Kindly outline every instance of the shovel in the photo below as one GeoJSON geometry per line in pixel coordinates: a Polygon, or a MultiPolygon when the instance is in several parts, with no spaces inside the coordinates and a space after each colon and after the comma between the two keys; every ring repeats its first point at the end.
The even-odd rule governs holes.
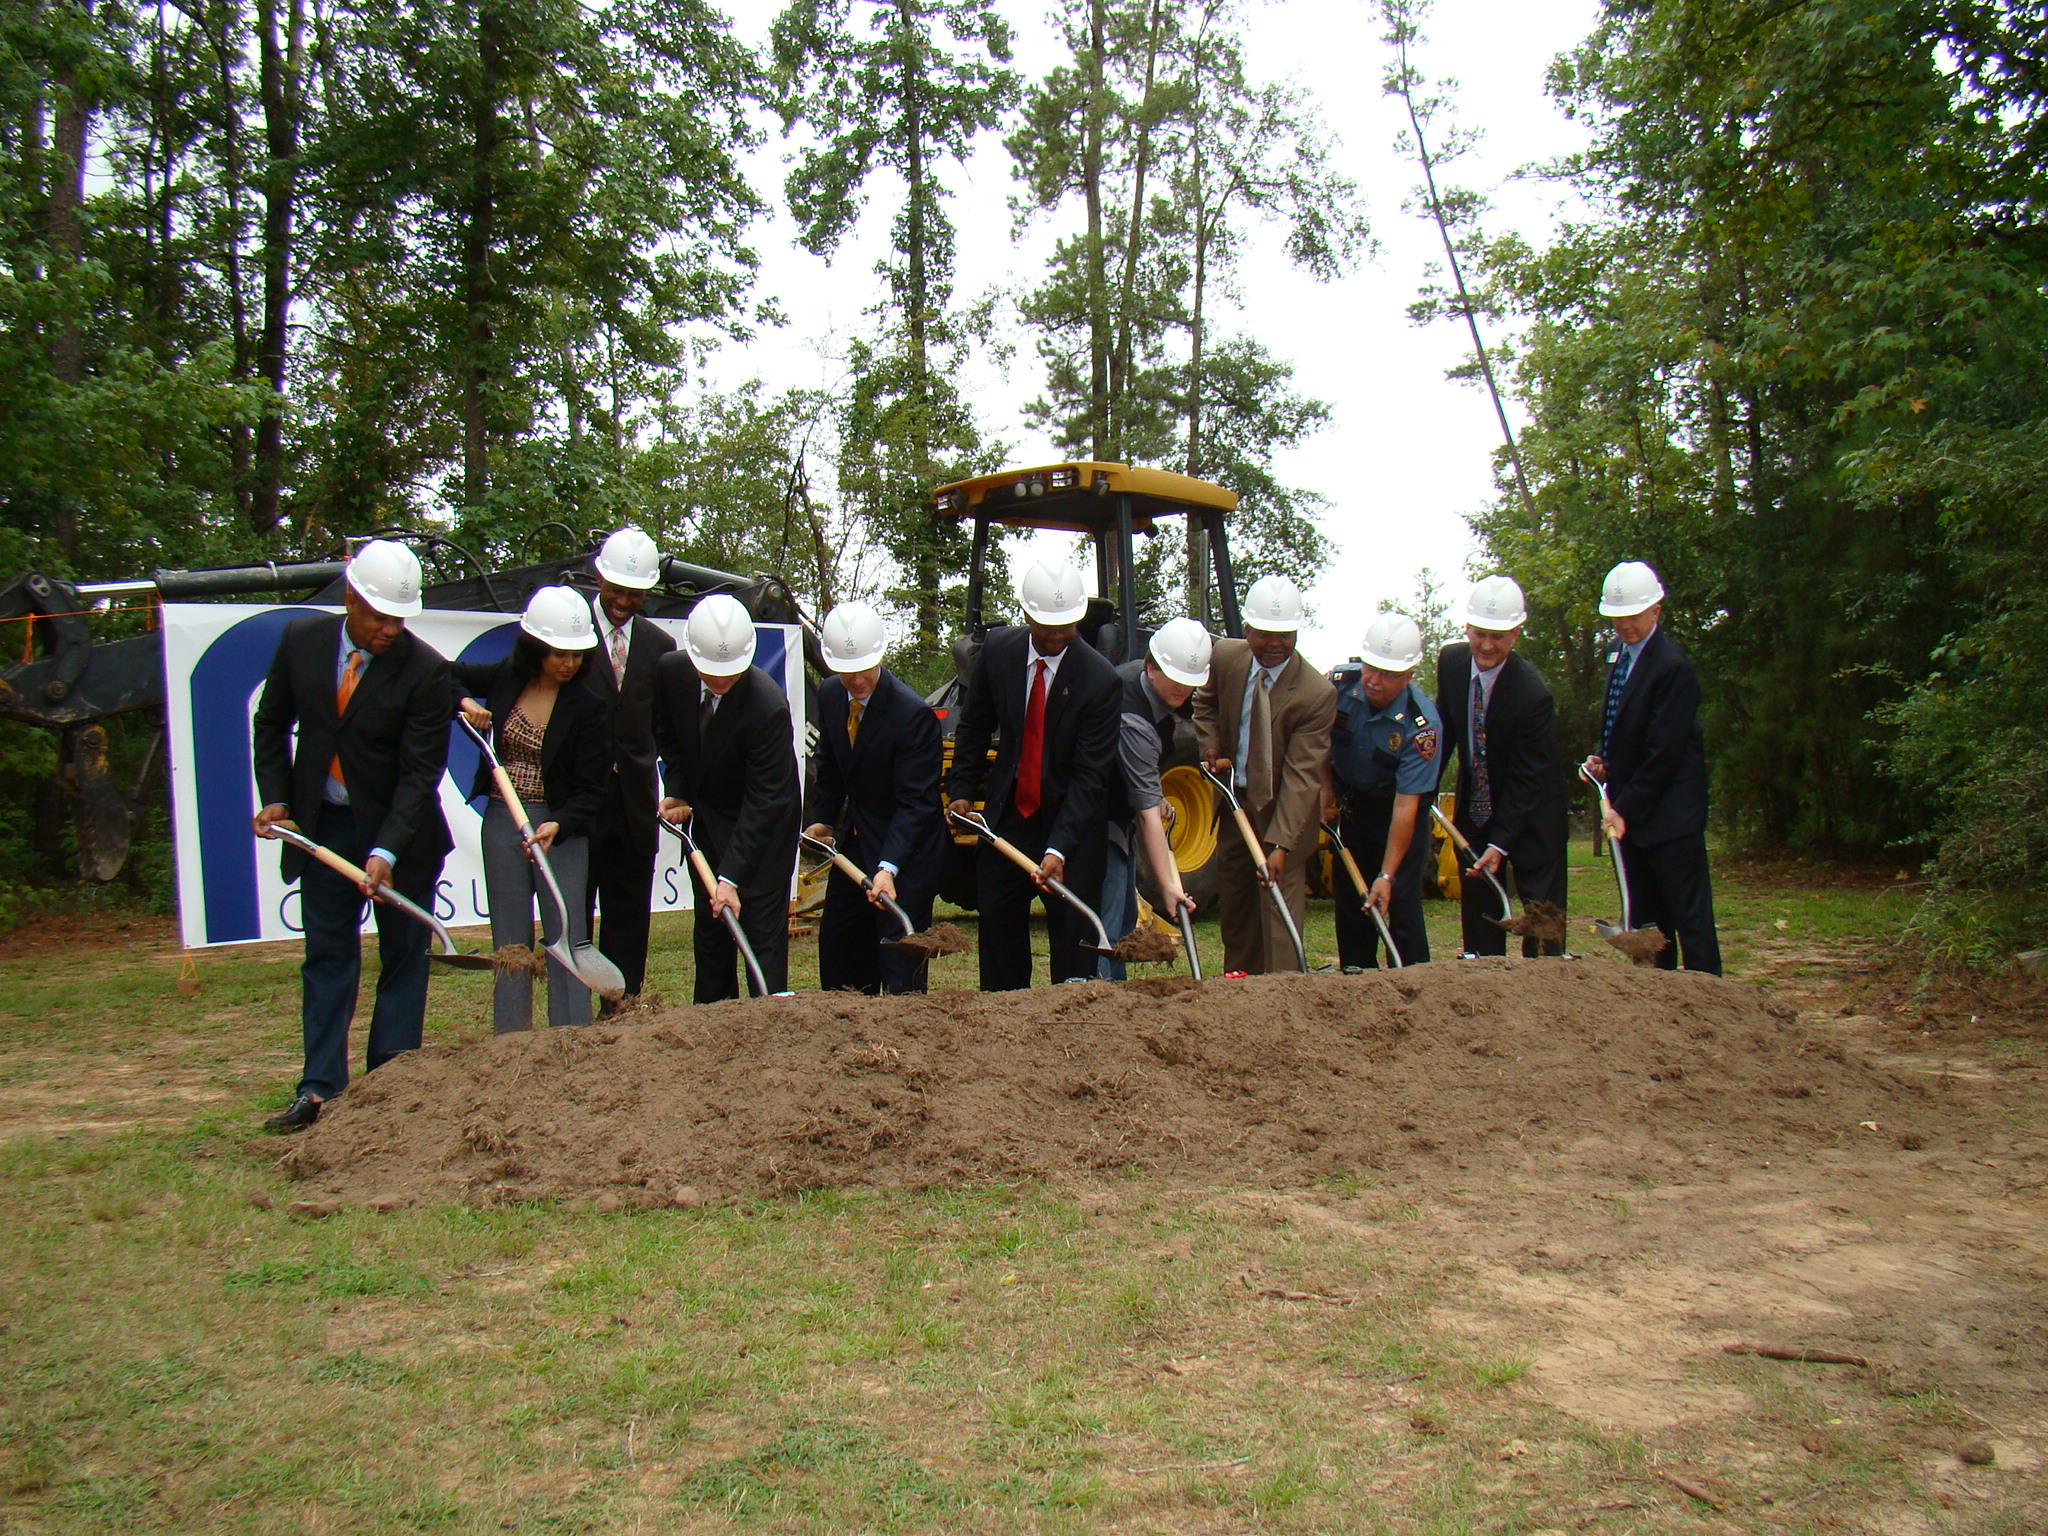
{"type": "Polygon", "coordinates": [[[1191,919],[1188,909],[1183,905],[1175,910],[1193,978],[1197,981],[1204,980],[1191,919]]]}
{"type": "Polygon", "coordinates": [[[1333,822],[1322,822],[1321,826],[1339,855],[1340,861],[1360,895],[1363,907],[1373,920],[1378,929],[1394,968],[1403,968],[1404,964],[1387,923],[1377,907],[1371,903],[1369,886],[1365,881],[1354,857],[1343,840],[1338,825],[1333,822]]]}
{"type": "Polygon", "coordinates": [[[869,876],[831,844],[800,832],[800,843],[826,858],[845,875],[856,882],[869,899],[878,900],[902,926],[903,932],[899,938],[880,941],[884,947],[922,954],[927,952],[923,946],[914,942],[916,931],[908,916],[893,898],[877,893],[869,876]]]}
{"type": "MultiPolygon", "coordinates": [[[[1431,814],[1469,861],[1468,871],[1479,863],[1480,855],[1437,805],[1432,803],[1430,807],[1431,814]]],[[[1508,927],[1516,920],[1510,898],[1504,887],[1490,868],[1480,871],[1496,891],[1502,906],[1501,926],[1508,927]]]]}
{"type": "MultiPolygon", "coordinates": [[[[1597,935],[1637,963],[1651,960],[1664,949],[1668,941],[1660,929],[1635,930],[1632,923],[1620,837],[1609,837],[1608,842],[1618,886],[1622,917],[1619,927],[1597,920],[1592,925],[1597,935]]],[[[1611,804],[1604,781],[1594,777],[1586,763],[1581,763],[1579,776],[1594,787],[1601,803],[1604,823],[1605,815],[1611,804]]]]}
{"type": "MultiPolygon", "coordinates": [[[[404,912],[428,928],[441,947],[438,953],[430,950],[430,959],[455,968],[470,969],[492,969],[495,963],[490,955],[459,953],[448,930],[438,918],[385,884],[377,887],[375,898],[404,912]]],[[[365,872],[340,855],[283,824],[272,824],[268,835],[298,847],[359,887],[367,878],[365,872]]]]}
{"type": "Polygon", "coordinates": [[[1266,888],[1271,895],[1296,952],[1299,971],[1305,974],[1309,972],[1304,943],[1278,884],[1271,879],[1267,859],[1260,842],[1229,784],[1203,765],[1200,771],[1227,799],[1240,834],[1266,888]]]}
{"type": "MultiPolygon", "coordinates": [[[[734,912],[722,909],[719,915],[743,959],[755,997],[769,996],[769,990],[755,954],[734,912]]],[[[706,900],[710,901],[715,894],[717,879],[705,857],[682,827],[658,815],[657,822],[681,842],[686,852],[687,860],[703,886],[706,900]]]]}
{"type": "Polygon", "coordinates": [[[523,804],[488,739],[463,717],[460,723],[481,748],[500,795],[527,842],[528,851],[556,903],[561,925],[557,940],[543,950],[598,995],[614,999],[624,995],[625,985],[621,970],[590,943],[570,946],[571,916],[543,848],[533,844],[534,828],[523,804]]]}
{"type": "Polygon", "coordinates": [[[1106,955],[1114,955],[1114,947],[1098,914],[1059,880],[1039,875],[1039,865],[1020,849],[997,834],[980,814],[948,812],[950,819],[984,840],[1026,872],[1033,880],[1063,899],[1086,919],[1097,935],[1097,944],[1079,944],[1079,948],[1106,955]]]}

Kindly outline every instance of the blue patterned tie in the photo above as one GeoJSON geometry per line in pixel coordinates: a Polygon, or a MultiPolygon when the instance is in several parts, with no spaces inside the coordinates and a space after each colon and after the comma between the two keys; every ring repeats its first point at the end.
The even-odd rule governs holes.
{"type": "Polygon", "coordinates": [[[1473,695],[1471,711],[1473,744],[1472,774],[1473,788],[1470,813],[1474,828],[1484,827],[1491,820],[1492,808],[1490,778],[1486,756],[1486,693],[1480,674],[1475,670],[1473,674],[1473,695]]]}
{"type": "Polygon", "coordinates": [[[1633,662],[1633,653],[1624,645],[1610,673],[1605,703],[1602,738],[1602,757],[1607,754],[1613,725],[1618,711],[1619,703],[1633,662]]]}

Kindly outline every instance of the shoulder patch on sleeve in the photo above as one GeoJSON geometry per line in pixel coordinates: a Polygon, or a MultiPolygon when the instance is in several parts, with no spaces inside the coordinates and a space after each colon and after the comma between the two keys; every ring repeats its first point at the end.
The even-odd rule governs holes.
{"type": "Polygon", "coordinates": [[[1412,739],[1418,753],[1425,761],[1433,761],[1438,748],[1438,730],[1433,726],[1426,726],[1416,731],[1412,739]]]}

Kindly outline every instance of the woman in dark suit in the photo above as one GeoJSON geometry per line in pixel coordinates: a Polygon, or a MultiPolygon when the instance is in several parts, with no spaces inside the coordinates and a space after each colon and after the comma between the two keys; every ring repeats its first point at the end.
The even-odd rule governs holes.
{"type": "MultiPolygon", "coordinates": [[[[533,846],[545,850],[566,906],[571,947],[587,941],[584,894],[588,878],[589,836],[613,768],[604,703],[577,681],[594,653],[595,635],[589,605],[568,588],[556,586],[538,590],[524,613],[510,656],[498,664],[450,663],[459,709],[478,731],[493,730],[493,748],[518,793],[534,828],[533,846]]],[[[493,946],[531,945],[537,878],[528,847],[483,762],[471,795],[489,797],[481,835],[493,946]]],[[[493,1029],[501,1034],[530,1028],[533,976],[524,970],[499,969],[493,997],[493,1029]]],[[[589,989],[553,957],[548,958],[550,1026],[588,1024],[592,1019],[589,989]]],[[[549,896],[539,902],[544,946],[561,936],[563,917],[549,896]]]]}

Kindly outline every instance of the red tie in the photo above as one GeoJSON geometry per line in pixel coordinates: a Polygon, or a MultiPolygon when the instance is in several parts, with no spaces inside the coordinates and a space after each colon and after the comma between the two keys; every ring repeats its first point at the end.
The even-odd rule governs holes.
{"type": "Polygon", "coordinates": [[[1046,661],[1037,658],[1034,662],[1033,678],[1023,729],[1014,802],[1019,814],[1027,818],[1036,814],[1040,805],[1040,788],[1046,692],[1045,679],[1046,661]]]}

